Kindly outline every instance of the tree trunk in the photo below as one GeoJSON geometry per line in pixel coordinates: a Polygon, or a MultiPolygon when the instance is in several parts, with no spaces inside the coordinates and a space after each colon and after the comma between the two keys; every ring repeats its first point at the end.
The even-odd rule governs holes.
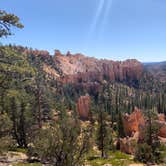
{"type": "Polygon", "coordinates": [[[42,128],[42,121],[41,108],[41,92],[39,88],[38,90],[37,98],[38,106],[38,124],[39,128],[42,128]]]}

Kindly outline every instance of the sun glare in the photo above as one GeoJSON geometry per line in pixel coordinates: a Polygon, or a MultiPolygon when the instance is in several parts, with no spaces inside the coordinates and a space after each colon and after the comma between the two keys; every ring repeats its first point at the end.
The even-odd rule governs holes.
{"type": "Polygon", "coordinates": [[[110,12],[112,5],[112,0],[99,0],[99,2],[97,6],[96,11],[94,15],[92,23],[90,28],[90,32],[89,36],[95,35],[94,34],[97,30],[97,28],[99,32],[99,36],[104,30],[106,25],[110,12]]]}

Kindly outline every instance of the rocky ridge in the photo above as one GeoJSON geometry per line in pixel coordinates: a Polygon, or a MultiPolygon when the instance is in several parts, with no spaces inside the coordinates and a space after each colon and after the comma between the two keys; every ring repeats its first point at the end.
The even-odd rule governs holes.
{"type": "Polygon", "coordinates": [[[102,82],[103,80],[114,81],[122,81],[120,82],[127,81],[131,81],[140,79],[141,76],[143,71],[143,67],[141,63],[138,61],[134,59],[127,60],[125,61],[115,61],[103,59],[98,59],[91,57],[87,57],[81,54],[77,54],[73,55],[69,52],[65,55],[61,54],[59,51],[55,51],[55,55],[54,55],[53,59],[57,66],[62,72],[63,74],[61,78],[61,81],[65,83],[75,83],[96,82],[102,82]]]}

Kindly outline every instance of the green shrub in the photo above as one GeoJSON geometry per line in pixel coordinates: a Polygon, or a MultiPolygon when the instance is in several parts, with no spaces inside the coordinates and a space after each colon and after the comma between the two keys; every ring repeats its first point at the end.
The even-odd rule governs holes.
{"type": "Polygon", "coordinates": [[[11,131],[12,125],[10,120],[7,114],[5,113],[1,114],[0,115],[0,154],[4,153],[4,152],[8,151],[8,150],[13,148],[15,144],[15,142],[12,138],[10,133],[11,131]]]}
{"type": "Polygon", "coordinates": [[[15,144],[15,142],[10,136],[6,136],[1,138],[0,139],[0,154],[2,154],[7,151],[14,148],[15,144]]]}
{"type": "Polygon", "coordinates": [[[142,144],[138,144],[136,150],[135,155],[135,159],[141,162],[145,163],[150,162],[154,162],[152,150],[151,146],[147,145],[149,144],[144,143],[142,144]]]}
{"type": "Polygon", "coordinates": [[[43,162],[48,162],[52,164],[52,165],[65,166],[69,166],[82,165],[79,163],[82,163],[85,157],[85,155],[88,151],[90,146],[89,142],[90,132],[87,128],[87,130],[81,130],[80,123],[77,119],[70,118],[69,115],[65,114],[61,115],[60,114],[58,121],[47,128],[43,129],[42,129],[35,135],[31,146],[29,146],[28,153],[28,154],[30,158],[34,158],[43,162]]]}

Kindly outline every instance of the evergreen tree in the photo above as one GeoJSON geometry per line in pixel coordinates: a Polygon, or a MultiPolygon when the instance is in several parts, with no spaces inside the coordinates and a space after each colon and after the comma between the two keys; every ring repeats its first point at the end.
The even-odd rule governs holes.
{"type": "Polygon", "coordinates": [[[33,157],[34,155],[43,161],[51,162],[50,163],[51,165],[60,166],[77,166],[81,165],[85,156],[85,155],[88,151],[90,146],[89,141],[89,128],[83,129],[82,130],[78,119],[74,118],[72,114],[70,117],[64,109],[66,108],[62,106],[60,111],[59,113],[58,120],[45,129],[40,129],[39,131],[34,137],[32,141],[33,142],[33,146],[29,147],[29,155],[33,157]]]}
{"type": "Polygon", "coordinates": [[[11,31],[11,27],[13,26],[19,28],[23,28],[23,26],[19,21],[19,17],[15,16],[14,14],[10,14],[2,10],[0,10],[0,37],[6,36],[5,37],[12,34],[11,31]]]}
{"type": "Polygon", "coordinates": [[[107,153],[110,148],[111,138],[111,133],[110,126],[106,123],[108,123],[107,119],[108,114],[106,112],[105,113],[103,109],[100,109],[98,113],[98,125],[96,137],[96,143],[98,148],[101,152],[101,157],[103,158],[107,158],[107,153]]]}
{"type": "MultiPolygon", "coordinates": [[[[33,90],[32,90],[35,97],[34,102],[34,111],[35,119],[37,122],[39,128],[42,128],[44,119],[47,119],[49,115],[50,106],[49,103],[49,99],[54,100],[51,95],[52,93],[50,89],[49,90],[49,85],[48,81],[46,77],[46,75],[43,70],[43,63],[41,58],[39,57],[41,56],[36,56],[32,54],[30,55],[29,56],[29,62],[31,65],[35,70],[34,79],[31,86],[32,86],[33,90]],[[45,95],[49,94],[48,95],[48,96],[45,95]]],[[[51,101],[50,103],[52,103],[51,101]]]]}
{"type": "Polygon", "coordinates": [[[122,116],[122,112],[121,114],[120,110],[117,116],[118,116],[117,124],[118,134],[118,138],[124,138],[126,135],[125,134],[123,121],[122,116]]]}
{"type": "Polygon", "coordinates": [[[125,137],[125,135],[123,123],[122,115],[121,110],[123,109],[123,105],[122,105],[121,101],[120,97],[121,99],[121,89],[117,89],[116,96],[116,102],[115,100],[116,104],[115,106],[116,108],[117,122],[117,129],[118,135],[118,139],[121,138],[125,137]]]}
{"type": "Polygon", "coordinates": [[[25,99],[24,103],[23,100],[16,100],[15,97],[11,97],[10,100],[11,105],[10,107],[10,111],[9,113],[12,124],[12,133],[13,137],[16,141],[19,147],[26,148],[29,142],[29,138],[30,138],[32,133],[33,119],[32,112],[31,114],[30,108],[27,108],[27,105],[30,103],[25,103],[25,101],[27,101],[26,97],[24,97],[24,101],[25,99]]]}
{"type": "Polygon", "coordinates": [[[11,133],[12,127],[12,123],[8,115],[6,114],[8,113],[0,113],[0,154],[5,152],[9,150],[12,146],[13,148],[15,143],[14,140],[12,138],[11,133]]]}
{"type": "MultiPolygon", "coordinates": [[[[157,123],[157,113],[155,109],[153,108],[154,109],[150,109],[146,110],[145,115],[146,121],[146,125],[144,129],[143,131],[142,129],[142,134],[143,140],[137,147],[136,153],[135,154],[135,158],[141,161],[146,162],[157,163],[162,161],[161,150],[161,145],[158,137],[158,133],[159,127],[157,123]]],[[[149,105],[150,107],[150,104],[149,105]]]]}

